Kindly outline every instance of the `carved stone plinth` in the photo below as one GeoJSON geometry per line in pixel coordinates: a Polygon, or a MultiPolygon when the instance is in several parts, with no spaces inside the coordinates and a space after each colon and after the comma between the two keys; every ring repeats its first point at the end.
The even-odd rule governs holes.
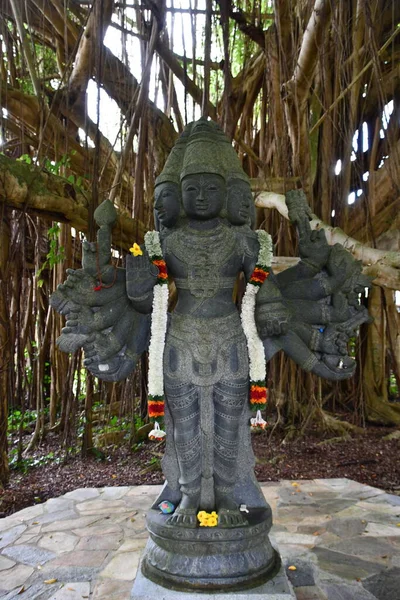
{"type": "Polygon", "coordinates": [[[195,590],[242,590],[261,585],[274,576],[280,568],[280,559],[270,542],[268,535],[272,524],[270,507],[266,509],[253,509],[247,514],[248,526],[227,529],[219,528],[200,528],[192,529],[167,525],[168,517],[155,510],[150,510],[147,517],[147,523],[150,536],[142,564],[142,573],[150,580],[167,588],[186,591],[195,590]]]}

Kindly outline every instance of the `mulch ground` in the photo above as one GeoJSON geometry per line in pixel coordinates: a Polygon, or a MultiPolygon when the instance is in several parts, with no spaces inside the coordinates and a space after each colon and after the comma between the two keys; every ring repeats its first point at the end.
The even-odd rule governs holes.
{"type": "MultiPolygon", "coordinates": [[[[400,439],[383,439],[395,430],[386,428],[368,427],[362,434],[353,435],[349,440],[311,436],[287,442],[277,433],[264,432],[253,435],[253,445],[256,457],[256,474],[259,481],[297,480],[319,478],[338,478],[345,477],[400,495],[400,464],[399,457],[400,439]]],[[[66,493],[77,488],[88,487],[119,486],[163,483],[159,462],[159,458],[163,450],[162,445],[146,441],[135,453],[123,448],[108,452],[101,459],[93,457],[86,458],[72,457],[57,464],[53,461],[43,466],[29,469],[27,474],[12,470],[9,485],[0,492],[0,518],[9,515],[26,507],[66,493]]],[[[45,455],[59,446],[59,439],[49,437],[37,451],[38,455],[45,455]]]]}

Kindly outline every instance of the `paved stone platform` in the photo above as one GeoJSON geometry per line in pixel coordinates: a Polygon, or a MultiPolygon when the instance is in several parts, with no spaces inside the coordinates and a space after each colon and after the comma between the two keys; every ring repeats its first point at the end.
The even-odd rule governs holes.
{"type": "MultiPolygon", "coordinates": [[[[40,505],[30,507],[0,521],[0,600],[129,600],[141,555],[147,539],[145,514],[160,490],[160,486],[139,486],[78,489],[40,505]]],[[[274,522],[271,540],[280,551],[283,563],[298,600],[397,600],[400,596],[400,498],[347,479],[319,479],[308,481],[262,484],[263,491],[273,510],[274,522]]]]}

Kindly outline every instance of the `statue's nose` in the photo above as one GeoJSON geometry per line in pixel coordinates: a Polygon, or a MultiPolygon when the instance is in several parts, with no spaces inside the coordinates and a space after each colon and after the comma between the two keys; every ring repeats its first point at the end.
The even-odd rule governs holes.
{"type": "Polygon", "coordinates": [[[197,200],[199,200],[203,201],[205,198],[205,196],[204,191],[202,187],[200,187],[197,195],[197,200]]]}

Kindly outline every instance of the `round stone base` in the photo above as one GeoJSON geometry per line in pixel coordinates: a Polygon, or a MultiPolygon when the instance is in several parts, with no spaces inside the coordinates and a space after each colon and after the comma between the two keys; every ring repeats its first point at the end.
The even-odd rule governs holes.
{"type": "Polygon", "coordinates": [[[273,577],[280,567],[280,558],[270,544],[268,534],[272,524],[270,507],[268,509],[252,510],[246,516],[249,525],[230,529],[218,528],[200,528],[192,529],[167,525],[168,515],[163,515],[155,510],[150,510],[147,517],[147,523],[150,537],[142,564],[143,574],[152,581],[167,588],[186,591],[200,590],[242,590],[261,585],[273,577]]]}

